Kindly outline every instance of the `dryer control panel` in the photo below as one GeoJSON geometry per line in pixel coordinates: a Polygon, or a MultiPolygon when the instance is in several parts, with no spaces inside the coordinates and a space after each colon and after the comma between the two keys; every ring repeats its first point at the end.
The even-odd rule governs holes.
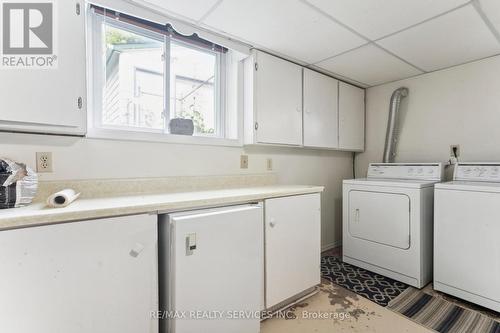
{"type": "Polygon", "coordinates": [[[443,177],[443,167],[442,163],[370,163],[367,176],[368,178],[391,179],[404,179],[427,180],[441,181],[443,177]]]}
{"type": "Polygon", "coordinates": [[[459,162],[455,167],[454,176],[454,180],[469,181],[499,182],[500,182],[500,163],[484,163],[486,162],[479,163],[463,162],[459,162]]]}

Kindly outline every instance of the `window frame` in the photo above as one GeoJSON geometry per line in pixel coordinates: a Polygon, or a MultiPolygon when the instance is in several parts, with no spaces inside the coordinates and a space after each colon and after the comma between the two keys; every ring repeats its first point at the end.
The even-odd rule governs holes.
{"type": "Polygon", "coordinates": [[[163,89],[164,95],[164,129],[151,129],[129,126],[121,126],[103,125],[102,121],[103,109],[103,94],[106,81],[104,68],[105,54],[102,49],[104,35],[102,29],[104,25],[105,17],[95,13],[89,5],[87,11],[87,43],[88,55],[87,59],[88,73],[88,98],[89,104],[87,138],[138,141],[159,142],[201,145],[232,146],[243,147],[243,113],[239,101],[237,110],[232,110],[237,118],[235,131],[237,138],[226,138],[228,125],[227,110],[227,77],[229,69],[227,65],[226,55],[219,52],[208,50],[181,40],[173,39],[168,36],[124,22],[107,20],[106,25],[110,22],[112,26],[145,36],[163,42],[164,58],[164,85],[163,89]],[[215,87],[215,118],[216,130],[215,135],[177,135],[168,133],[168,124],[171,112],[170,107],[170,43],[175,43],[187,47],[216,55],[215,87]]]}

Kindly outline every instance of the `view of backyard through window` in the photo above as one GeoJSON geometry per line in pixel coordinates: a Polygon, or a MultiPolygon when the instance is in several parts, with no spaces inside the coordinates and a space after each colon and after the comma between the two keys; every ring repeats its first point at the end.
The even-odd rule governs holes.
{"type": "Polygon", "coordinates": [[[175,118],[192,119],[194,127],[194,135],[214,136],[218,134],[217,96],[218,58],[216,53],[181,42],[168,39],[146,32],[142,35],[138,27],[130,30],[106,22],[104,26],[105,84],[103,95],[102,125],[106,127],[157,132],[167,132],[170,120],[175,118]],[[165,58],[170,58],[168,69],[170,77],[165,79],[165,58]],[[167,90],[171,101],[166,103],[167,90]]]}
{"type": "Polygon", "coordinates": [[[170,56],[171,67],[170,71],[171,83],[171,88],[170,92],[171,98],[170,110],[175,110],[170,114],[174,117],[193,119],[196,134],[214,134],[216,126],[215,101],[215,81],[216,57],[214,53],[201,52],[174,42],[171,43],[170,56]]]}

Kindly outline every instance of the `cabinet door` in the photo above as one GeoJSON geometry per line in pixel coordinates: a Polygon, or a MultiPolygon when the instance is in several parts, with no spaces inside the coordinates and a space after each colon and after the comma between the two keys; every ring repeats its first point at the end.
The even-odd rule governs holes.
{"type": "MultiPolygon", "coordinates": [[[[0,99],[2,103],[2,110],[0,114],[0,130],[7,130],[81,135],[85,133],[86,123],[85,105],[86,65],[84,15],[84,1],[64,0],[66,1],[54,1],[53,14],[54,26],[53,30],[54,54],[57,58],[57,67],[48,69],[28,67],[22,69],[16,68],[0,68],[0,99]],[[81,6],[77,14],[77,3],[81,6]]],[[[3,58],[9,55],[3,54],[3,58]]]]}
{"type": "MultiPolygon", "coordinates": [[[[261,310],[263,291],[263,271],[264,267],[263,252],[263,210],[261,205],[247,205],[197,211],[169,215],[169,237],[172,241],[167,250],[171,252],[164,264],[170,267],[169,276],[165,276],[165,281],[169,281],[170,290],[166,290],[165,298],[169,300],[171,311],[220,311],[225,314],[219,318],[193,318],[173,319],[165,332],[178,333],[196,332],[241,333],[259,333],[260,320],[254,317],[231,319],[226,316],[231,312],[255,313],[261,310]],[[187,243],[194,248],[188,248],[187,243]]],[[[162,232],[164,222],[162,217],[162,232]]]]}
{"type": "Polygon", "coordinates": [[[304,125],[304,146],[326,148],[338,148],[338,81],[332,78],[308,69],[304,69],[304,125]]]}
{"type": "Polygon", "coordinates": [[[151,311],[158,311],[157,234],[157,216],[141,215],[12,230],[0,232],[0,268],[0,331],[22,333],[36,332],[41,333],[67,332],[76,333],[121,333],[158,332],[158,321],[151,318],[151,311]]]}
{"type": "Polygon", "coordinates": [[[364,90],[342,82],[339,83],[339,149],[359,151],[364,150],[365,126],[365,92],[364,90]]]}
{"type": "Polygon", "coordinates": [[[266,268],[265,272],[266,290],[266,307],[269,308],[282,302],[320,283],[320,258],[321,254],[320,217],[320,194],[312,194],[265,200],[265,248],[266,268]]]}
{"type": "Polygon", "coordinates": [[[291,145],[302,145],[302,68],[295,64],[261,52],[257,52],[256,91],[255,101],[256,113],[256,119],[258,127],[256,136],[258,143],[280,144],[291,145]]]}

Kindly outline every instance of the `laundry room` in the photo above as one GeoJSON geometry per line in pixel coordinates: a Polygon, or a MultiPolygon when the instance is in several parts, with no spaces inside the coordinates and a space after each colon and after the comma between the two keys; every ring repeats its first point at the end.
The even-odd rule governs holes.
{"type": "Polygon", "coordinates": [[[500,333],[500,223],[496,223],[500,210],[500,2],[496,0],[348,0],[0,0],[0,296],[0,332],[143,333],[235,333],[386,332],[500,333]]]}

